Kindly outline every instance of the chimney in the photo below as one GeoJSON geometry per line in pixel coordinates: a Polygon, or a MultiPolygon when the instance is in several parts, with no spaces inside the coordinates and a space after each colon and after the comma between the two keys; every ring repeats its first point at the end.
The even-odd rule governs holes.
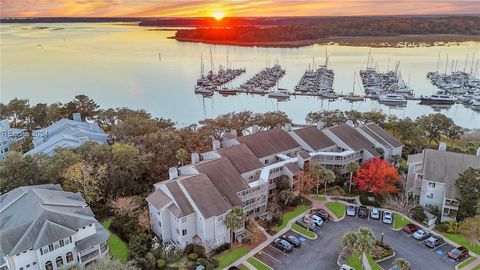
{"type": "Polygon", "coordinates": [[[324,129],[324,124],[321,120],[320,122],[318,122],[316,126],[318,130],[320,130],[324,129]]]}
{"type": "Polygon", "coordinates": [[[172,180],[178,178],[178,171],[176,167],[170,167],[169,170],[169,179],[172,180]]]}
{"type": "Polygon", "coordinates": [[[251,128],[252,132],[252,134],[258,133],[260,129],[261,128],[257,125],[253,125],[251,128]]]}
{"type": "Polygon", "coordinates": [[[198,163],[200,161],[200,157],[198,153],[197,152],[193,152],[191,155],[191,163],[194,164],[198,163]]]}
{"type": "Polygon", "coordinates": [[[236,130],[234,129],[235,130],[231,130],[230,133],[232,135],[235,137],[239,136],[238,135],[236,130]]]}
{"type": "Polygon", "coordinates": [[[289,131],[291,131],[292,127],[292,125],[288,123],[289,124],[285,124],[284,129],[284,130],[288,132],[289,131]]]}
{"type": "Polygon", "coordinates": [[[76,121],[80,122],[82,121],[81,118],[81,114],[79,113],[73,113],[72,116],[73,116],[73,120],[76,121]]]}
{"type": "Polygon", "coordinates": [[[354,127],[353,121],[351,120],[347,120],[346,123],[348,126],[353,127],[354,127]]]}
{"type": "Polygon", "coordinates": [[[212,150],[214,150],[214,151],[219,149],[221,148],[221,144],[219,140],[213,140],[212,143],[212,150]]]}
{"type": "Polygon", "coordinates": [[[477,150],[476,156],[479,156],[480,158],[480,146],[477,150]]]}
{"type": "Polygon", "coordinates": [[[446,151],[447,147],[447,144],[444,142],[440,142],[438,150],[441,151],[446,151]]]}

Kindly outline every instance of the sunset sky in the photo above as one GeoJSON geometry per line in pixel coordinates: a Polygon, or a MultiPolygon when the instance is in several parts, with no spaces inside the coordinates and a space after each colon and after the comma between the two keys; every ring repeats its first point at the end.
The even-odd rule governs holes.
{"type": "Polygon", "coordinates": [[[176,1],[170,0],[109,0],[0,0],[1,5],[0,10],[1,17],[50,17],[54,16],[71,17],[111,17],[115,16],[126,17],[195,17],[212,16],[220,14],[227,16],[319,16],[352,15],[381,15],[404,14],[469,14],[480,13],[480,0],[471,0],[467,1],[457,0],[444,1],[424,0],[413,1],[409,0],[262,0],[258,1],[244,0],[180,0],[176,1]]]}

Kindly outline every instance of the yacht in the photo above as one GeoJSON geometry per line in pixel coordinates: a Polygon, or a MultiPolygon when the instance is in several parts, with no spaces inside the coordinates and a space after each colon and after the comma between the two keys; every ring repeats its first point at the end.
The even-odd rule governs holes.
{"type": "Polygon", "coordinates": [[[224,96],[231,95],[236,95],[237,93],[237,91],[233,89],[229,89],[225,87],[223,88],[219,90],[218,89],[218,93],[219,93],[224,96]]]}
{"type": "Polygon", "coordinates": [[[397,94],[384,94],[379,96],[379,103],[385,104],[388,105],[406,105],[407,103],[405,96],[397,94]]]}
{"type": "Polygon", "coordinates": [[[194,90],[195,94],[210,95],[214,94],[213,93],[213,91],[205,87],[201,86],[195,86],[194,90]]]}
{"type": "Polygon", "coordinates": [[[356,79],[355,81],[356,75],[356,73],[354,73],[354,77],[353,84],[352,92],[343,98],[343,99],[351,102],[358,101],[364,101],[364,97],[359,95],[356,95],[355,92],[355,85],[356,79]]]}
{"type": "Polygon", "coordinates": [[[441,94],[436,94],[432,95],[426,96],[421,96],[420,98],[421,102],[419,103],[424,104],[448,104],[450,105],[455,103],[456,101],[455,97],[449,95],[441,94]]]}
{"type": "Polygon", "coordinates": [[[290,96],[290,94],[288,90],[286,89],[279,88],[275,91],[269,92],[268,94],[268,98],[284,99],[288,99],[290,96]]]}
{"type": "Polygon", "coordinates": [[[480,111],[480,100],[474,100],[471,104],[471,108],[476,111],[480,111]]]}

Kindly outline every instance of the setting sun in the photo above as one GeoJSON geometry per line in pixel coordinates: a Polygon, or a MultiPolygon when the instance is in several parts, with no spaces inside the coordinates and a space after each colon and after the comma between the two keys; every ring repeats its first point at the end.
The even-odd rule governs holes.
{"type": "Polygon", "coordinates": [[[216,18],[214,19],[218,21],[219,21],[225,17],[225,12],[223,11],[216,11],[212,13],[212,17],[216,18]]]}

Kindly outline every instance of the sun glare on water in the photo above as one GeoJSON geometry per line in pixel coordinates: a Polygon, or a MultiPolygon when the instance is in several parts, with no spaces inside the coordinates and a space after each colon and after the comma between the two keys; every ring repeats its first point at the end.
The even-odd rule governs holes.
{"type": "Polygon", "coordinates": [[[215,20],[219,21],[223,19],[225,16],[225,12],[223,11],[215,11],[212,13],[212,17],[216,19],[215,20]]]}

